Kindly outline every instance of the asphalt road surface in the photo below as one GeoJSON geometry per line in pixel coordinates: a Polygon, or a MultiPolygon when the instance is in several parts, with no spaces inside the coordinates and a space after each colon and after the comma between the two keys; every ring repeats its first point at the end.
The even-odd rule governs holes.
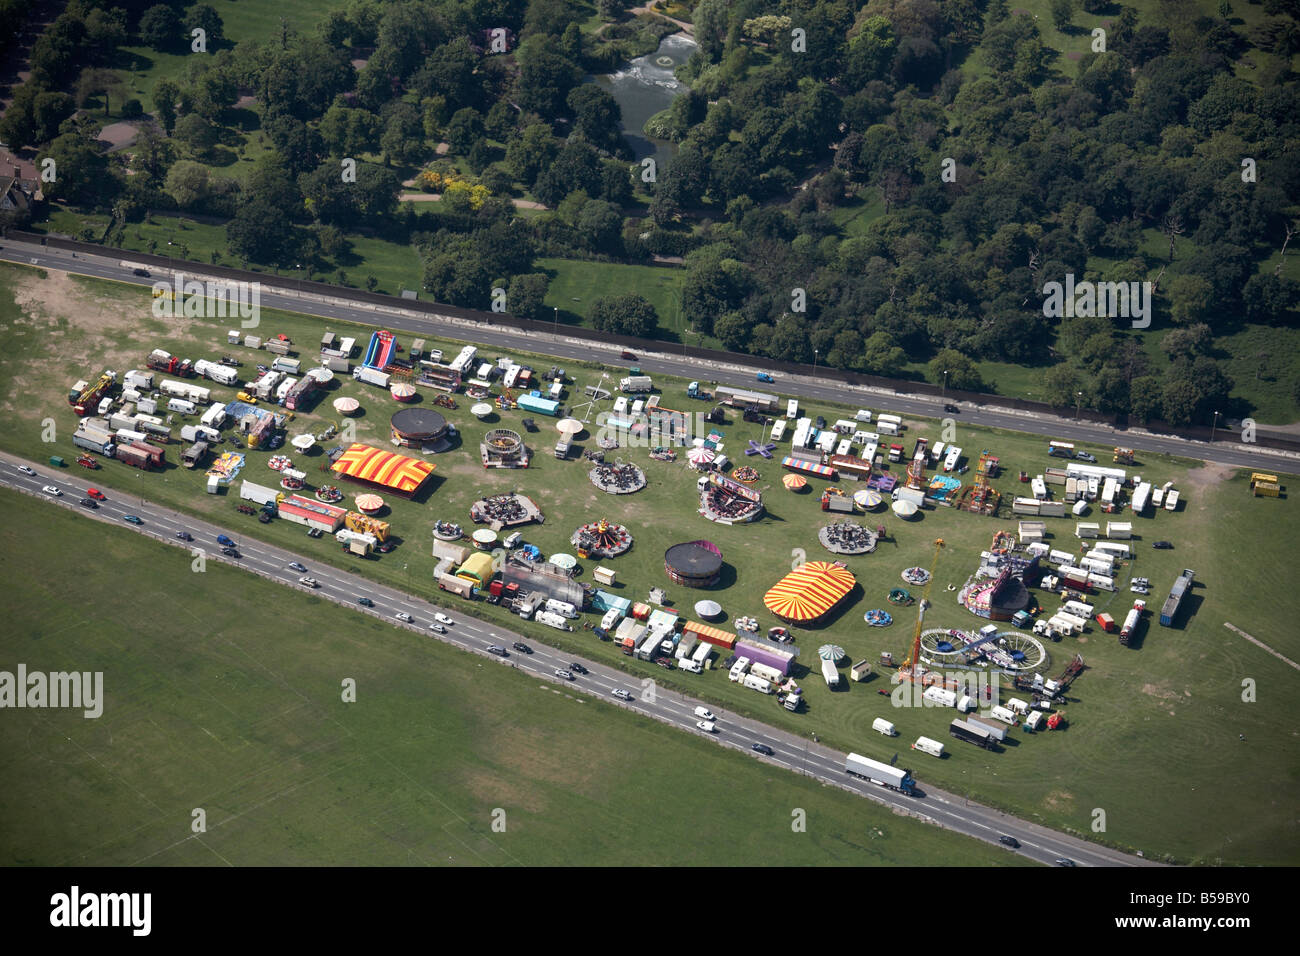
{"type": "MultiPolygon", "coordinates": [[[[420,335],[440,335],[503,348],[518,348],[567,360],[604,360],[617,368],[629,364],[619,358],[621,347],[565,338],[560,329],[554,335],[487,326],[459,319],[358,306],[345,300],[294,292],[292,280],[267,276],[259,298],[262,305],[323,318],[333,318],[420,335]]],[[[958,423],[1002,428],[1064,440],[1109,442],[1147,452],[1159,452],[1233,466],[1282,470],[1300,464],[1300,455],[1233,441],[1217,441],[1213,444],[1132,429],[1121,431],[1105,425],[959,402],[958,423]]],[[[637,351],[637,365],[647,374],[660,373],[711,381],[740,388],[775,391],[805,399],[843,402],[886,412],[943,418],[942,401],[931,397],[897,394],[890,390],[851,386],[802,376],[777,375],[773,384],[757,383],[756,374],[764,366],[743,367],[689,359],[672,353],[670,344],[654,352],[637,351]]],[[[169,270],[150,265],[150,277],[135,276],[117,257],[93,256],[7,240],[0,247],[0,260],[149,286],[160,279],[173,280],[169,270]]],[[[598,383],[578,380],[577,388],[598,383]]],[[[186,272],[187,277],[200,277],[202,273],[186,272]]]]}
{"type": "MultiPolygon", "coordinates": [[[[78,504],[97,474],[72,465],[65,470],[45,466],[0,454],[0,483],[68,508],[89,519],[115,523],[181,548],[202,548],[208,559],[237,565],[289,587],[313,591],[359,613],[365,613],[549,680],[700,735],[694,708],[707,704],[600,664],[538,644],[530,654],[514,650],[511,644],[528,640],[522,635],[325,565],[313,565],[307,558],[114,490],[93,510],[78,504]],[[217,539],[222,533],[236,542],[239,559],[222,556],[217,539]],[[314,590],[297,582],[304,573],[288,567],[291,561],[301,563],[320,585],[314,590]],[[565,679],[554,674],[577,661],[590,672],[565,679]],[[430,628],[438,612],[454,622],[441,635],[430,628]],[[47,483],[58,487],[63,495],[52,498],[41,491],[47,483]],[[508,649],[505,657],[488,654],[487,648],[494,645],[508,649]],[[624,703],[612,695],[619,688],[632,697],[624,703]],[[373,609],[356,604],[362,595],[374,601],[373,609]],[[123,521],[128,514],[142,518],[138,526],[123,521]],[[178,531],[192,535],[192,543],[177,539],[178,531]],[[411,616],[409,624],[396,618],[398,612],[411,616]],[[22,472],[20,466],[31,468],[34,474],[22,472]]],[[[1062,857],[1082,866],[1156,865],[1146,860],[1088,843],[983,806],[925,784],[917,772],[918,762],[934,758],[903,752],[899,762],[912,765],[920,796],[907,796],[845,774],[844,754],[809,739],[709,706],[716,718],[712,740],[784,769],[819,779],[939,826],[996,844],[1003,834],[1020,841],[1019,854],[1049,866],[1062,857]],[[753,743],[767,744],[775,753],[769,757],[752,751],[753,743]]]]}

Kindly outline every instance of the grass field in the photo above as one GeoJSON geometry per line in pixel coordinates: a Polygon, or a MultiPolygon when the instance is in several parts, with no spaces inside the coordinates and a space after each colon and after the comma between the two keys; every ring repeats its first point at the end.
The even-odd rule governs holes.
{"type": "MultiPolygon", "coordinates": [[[[617,264],[592,261],[541,258],[536,261],[536,268],[552,277],[545,301],[546,307],[559,308],[561,324],[589,325],[585,317],[594,301],[603,296],[631,293],[642,295],[655,307],[661,328],[667,332],[666,338],[679,340],[684,330],[679,307],[681,289],[686,273],[680,268],[617,264]]],[[[697,337],[692,336],[689,343],[695,345],[697,337]]]]}
{"type": "MultiPolygon", "coordinates": [[[[1150,577],[1157,607],[1181,567],[1195,567],[1198,583],[1190,617],[1176,630],[1149,625],[1138,649],[1124,649],[1097,631],[1047,648],[1053,677],[1079,651],[1090,667],[1073,688],[1068,731],[1022,738],[1004,753],[992,755],[953,743],[951,757],[917,766],[920,777],[1055,827],[1088,832],[1095,807],[1108,811],[1104,841],[1186,861],[1250,863],[1296,862],[1292,802],[1298,767],[1281,689],[1295,685],[1292,670],[1223,627],[1228,621],[1292,658],[1300,657],[1299,594],[1289,585],[1290,545],[1298,525],[1293,500],[1251,499],[1240,475],[1182,460],[1141,455],[1144,478],[1177,481],[1185,503],[1178,513],[1137,519],[1137,558],[1120,572],[1120,592],[1102,596],[1097,610],[1127,611],[1129,575],[1150,577]],[[1247,706],[1240,701],[1241,680],[1280,689],[1247,706]],[[1175,541],[1172,553],[1149,549],[1156,537],[1175,541]]],[[[705,536],[719,544],[729,567],[721,589],[710,592],[732,616],[756,613],[763,627],[777,622],[762,610],[761,595],[787,571],[799,548],[811,559],[825,557],[815,533],[825,519],[814,498],[784,492],[775,462],[758,463],[769,515],[755,524],[728,528],[707,524],[695,514],[694,474],[681,465],[651,461],[642,448],[619,452],[646,469],[651,485],[631,497],[607,497],[588,484],[584,464],[549,457],[554,434],[542,419],[533,467],[523,472],[484,472],[476,460],[478,439],[489,426],[519,427],[519,412],[504,412],[504,422],[474,420],[463,405],[449,416],[462,431],[465,450],[440,456],[428,496],[411,502],[389,498],[394,533],[403,541],[394,554],[367,561],[344,557],[330,541],[311,541],[293,524],[260,525],[235,513],[230,499],[202,494],[202,475],[174,467],[150,476],[110,463],[94,480],[117,493],[133,494],[225,522],[238,532],[296,549],[310,562],[326,562],[426,595],[432,593],[429,527],[439,517],[465,522],[469,505],[483,493],[517,488],[535,496],[548,520],[523,532],[546,553],[572,550],[568,538],[578,524],[604,516],[629,526],[637,540],[633,552],[612,562],[625,595],[642,600],[651,585],[665,585],[661,554],[672,544],[705,536]]],[[[885,524],[890,535],[875,554],[846,560],[860,587],[822,627],[796,632],[809,713],[791,716],[769,699],[731,685],[722,674],[682,675],[630,660],[579,632],[569,635],[510,620],[535,639],[589,655],[839,746],[888,760],[896,747],[869,732],[874,716],[896,720],[906,743],[920,734],[946,740],[947,713],[926,709],[900,713],[873,691],[886,685],[883,677],[833,693],[807,667],[822,642],[840,643],[854,660],[873,659],[884,649],[903,659],[912,634],[912,612],[897,610],[894,627],[874,630],[860,623],[864,610],[882,606],[904,567],[929,564],[934,538],[945,538],[928,625],[969,627],[981,623],[955,604],[945,589],[965,582],[995,530],[1016,525],[939,508],[912,522],[869,515],[863,522],[885,524]]],[[[124,286],[4,266],[0,283],[0,446],[37,459],[69,451],[73,419],[64,399],[69,383],[101,368],[132,369],[155,345],[198,358],[224,353],[225,320],[187,320],[166,325],[149,317],[143,293],[124,286]],[[59,431],[53,448],[42,441],[42,419],[49,415],[59,431]]],[[[1001,457],[1005,474],[995,485],[1008,497],[1020,490],[1016,470],[1040,471],[1048,461],[1041,438],[956,424],[952,434],[932,422],[911,419],[909,435],[960,443],[972,459],[985,447],[1001,457]]],[[[383,445],[393,404],[386,394],[348,381],[339,390],[360,398],[367,413],[356,421],[357,439],[383,445]]],[[[262,331],[313,344],[325,327],[341,333],[344,324],[264,311],[262,331]]],[[[724,426],[727,453],[738,460],[757,427],[733,421],[724,426]]],[[[1076,549],[1071,521],[1047,519],[1054,548],[1076,549]]],[[[690,409],[680,381],[662,380],[663,405],[690,409]]],[[[244,476],[266,482],[265,453],[249,452],[244,476]]],[[[669,598],[687,611],[703,594],[669,586],[669,598]]],[[[568,365],[579,386],[595,381],[594,369],[568,365]]],[[[810,408],[830,419],[852,414],[852,406],[810,408]]],[[[291,426],[291,435],[327,420],[313,413],[291,426]]],[[[505,623],[498,610],[479,603],[472,612],[505,623]]],[[[312,482],[320,482],[316,457],[304,463],[312,482]]],[[[259,354],[238,349],[246,368],[259,354]]],[[[552,362],[538,356],[530,363],[545,370],[552,362]]]]}
{"type": "Polygon", "coordinates": [[[489,865],[1024,865],[1017,855],[894,814],[874,803],[757,761],[321,600],[212,563],[197,582],[187,553],[0,490],[0,560],[7,627],[0,639],[0,668],[103,672],[105,705],[98,720],[70,710],[14,710],[0,724],[0,762],[8,782],[0,799],[0,855],[5,865],[489,865]],[[342,703],[341,681],[356,680],[356,702],[342,703]],[[195,808],[206,813],[206,833],[190,832],[195,808]],[[807,812],[806,833],[791,829],[796,807],[807,812]],[[86,574],[86,550],[110,573],[86,574]],[[67,601],[68,580],[77,580],[77,601],[67,601]]]}

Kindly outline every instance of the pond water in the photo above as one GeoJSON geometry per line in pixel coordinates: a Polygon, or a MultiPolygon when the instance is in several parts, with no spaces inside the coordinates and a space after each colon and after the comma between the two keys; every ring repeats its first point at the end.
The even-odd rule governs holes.
{"type": "Polygon", "coordinates": [[[696,48],[695,42],[683,34],[674,34],[664,38],[656,52],[636,59],[614,73],[597,76],[592,79],[610,92],[621,108],[624,134],[638,160],[652,155],[661,170],[671,160],[677,148],[672,143],[647,137],[642,131],[643,124],[653,115],[668,107],[676,96],[688,88],[673,77],[674,70],[687,61],[696,48]]]}

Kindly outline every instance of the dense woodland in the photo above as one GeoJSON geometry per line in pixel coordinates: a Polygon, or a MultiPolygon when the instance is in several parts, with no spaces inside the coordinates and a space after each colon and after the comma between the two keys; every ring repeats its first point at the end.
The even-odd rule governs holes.
{"type": "MultiPolygon", "coordinates": [[[[691,88],[647,126],[679,146],[675,159],[648,183],[622,137],[619,105],[588,77],[649,51],[675,26],[652,16],[629,17],[619,0],[589,6],[562,0],[351,0],[314,28],[232,45],[213,7],[72,1],[32,51],[32,79],[16,88],[0,127],[0,141],[55,159],[60,174],[45,195],[76,207],[111,210],[120,230],[161,208],[227,217],[228,263],[310,267],[324,274],[359,233],[411,244],[421,252],[426,296],[466,307],[489,308],[493,288],[505,288],[511,313],[550,317],[538,256],[648,262],[655,256],[685,258],[681,313],[693,331],[740,352],[883,374],[921,358],[930,380],[965,389],[987,388],[974,359],[1040,367],[1047,400],[1147,418],[1199,423],[1234,407],[1217,340],[1248,325],[1300,325],[1300,286],[1278,261],[1300,220],[1300,85],[1292,68],[1300,51],[1300,0],[1262,0],[1248,30],[1226,0],[1210,15],[1190,0],[1152,0],[1139,6],[1052,0],[1052,19],[1070,39],[1073,59],[1046,45],[1034,17],[1013,12],[1006,0],[871,0],[867,4],[701,0],[688,11],[698,49],[678,77],[691,88]],[[1154,282],[1156,291],[1152,329],[1134,332],[1127,319],[1044,317],[1042,287],[1071,273],[1077,280],[1154,282]],[[185,52],[194,25],[206,29],[207,52],[190,56],[182,80],[160,79],[150,104],[123,97],[118,70],[132,69],[137,49],[185,52]],[[105,121],[140,119],[137,144],[110,156],[95,141],[105,121]],[[403,180],[417,175],[443,193],[434,210],[398,203],[403,180]],[[254,140],[264,149],[242,180],[220,172],[254,140]],[[1139,336],[1160,331],[1166,360],[1154,365],[1139,336]],[[879,212],[848,232],[842,213],[867,203],[879,212]],[[511,198],[541,202],[548,211],[523,218],[511,198]],[[1105,52],[1093,52],[1092,26],[1105,24],[1105,52]],[[354,181],[339,173],[346,158],[358,161],[354,181]],[[503,28],[506,52],[495,52],[492,29],[503,28]],[[598,12],[600,30],[578,28],[598,12]]],[[[599,329],[655,336],[659,318],[646,300],[632,294],[597,301],[586,318],[599,329]]]]}

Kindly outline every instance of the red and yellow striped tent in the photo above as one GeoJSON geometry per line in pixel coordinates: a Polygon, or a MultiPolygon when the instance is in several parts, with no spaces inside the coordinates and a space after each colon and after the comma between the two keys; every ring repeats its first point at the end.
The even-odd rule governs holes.
{"type": "Polygon", "coordinates": [[[813,561],[805,564],[788,574],[766,593],[763,603],[773,614],[785,621],[803,623],[817,620],[827,613],[854,588],[856,580],[852,572],[829,562],[813,561]]]}
{"type": "Polygon", "coordinates": [[[353,481],[385,489],[407,497],[414,495],[434,471],[436,465],[421,460],[393,453],[380,448],[354,443],[330,466],[336,474],[353,481]]]}

